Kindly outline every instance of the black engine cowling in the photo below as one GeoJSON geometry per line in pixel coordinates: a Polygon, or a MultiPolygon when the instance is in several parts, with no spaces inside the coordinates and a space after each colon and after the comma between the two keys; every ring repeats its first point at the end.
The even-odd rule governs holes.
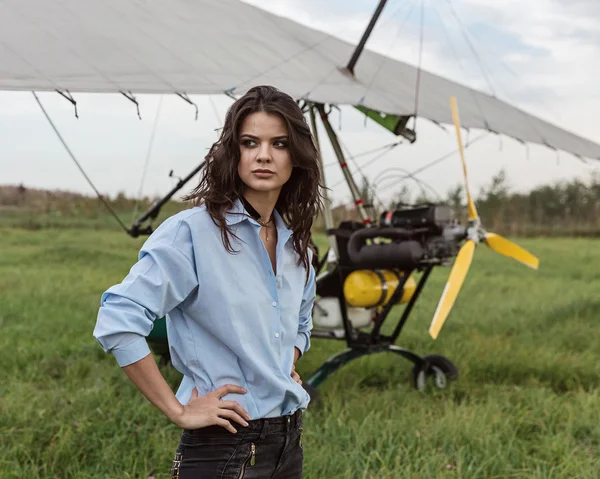
{"type": "Polygon", "coordinates": [[[452,210],[449,205],[441,204],[427,204],[427,205],[407,207],[400,205],[394,210],[387,211],[381,214],[379,223],[380,227],[389,226],[397,228],[415,229],[416,228],[427,228],[430,234],[441,234],[444,229],[452,224],[453,220],[452,210]]]}
{"type": "Polygon", "coordinates": [[[362,269],[397,268],[402,270],[409,271],[416,268],[427,255],[421,243],[411,238],[411,232],[398,228],[368,228],[352,233],[348,243],[348,254],[354,266],[362,269]],[[391,243],[367,244],[367,240],[375,237],[392,239],[391,243]]]}

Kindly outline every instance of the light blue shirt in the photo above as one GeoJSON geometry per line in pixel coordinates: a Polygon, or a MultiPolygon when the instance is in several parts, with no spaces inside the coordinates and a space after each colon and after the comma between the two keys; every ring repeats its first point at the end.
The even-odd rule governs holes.
{"type": "Polygon", "coordinates": [[[203,395],[225,384],[239,385],[246,389],[247,394],[229,394],[222,399],[240,402],[252,419],[285,415],[307,407],[310,395],[291,376],[295,346],[303,354],[309,349],[312,324],[312,309],[315,297],[315,272],[311,265],[307,283],[305,267],[297,264],[298,256],[292,248],[291,233],[278,213],[273,212],[277,230],[276,275],[273,270],[268,254],[259,236],[260,224],[245,214],[243,204],[238,200],[225,219],[239,239],[231,236],[232,255],[224,248],[220,232],[203,205],[178,213],[164,221],[147,240],[140,251],[138,259],[122,282],[109,288],[103,295],[93,334],[105,351],[112,353],[121,367],[140,360],[150,353],[146,339],[153,326],[153,321],[166,315],[167,332],[172,364],[184,376],[175,396],[182,404],[186,404],[194,387],[203,395]]]}

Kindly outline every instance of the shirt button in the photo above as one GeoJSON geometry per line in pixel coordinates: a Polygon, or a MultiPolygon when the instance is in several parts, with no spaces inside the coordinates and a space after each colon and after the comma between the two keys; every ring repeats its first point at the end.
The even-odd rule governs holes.
{"type": "Polygon", "coordinates": [[[276,307],[277,305],[276,301],[275,303],[274,301],[272,304],[273,307],[276,307]]]}
{"type": "Polygon", "coordinates": [[[279,333],[275,333],[275,337],[278,338],[279,337],[279,333]]]}

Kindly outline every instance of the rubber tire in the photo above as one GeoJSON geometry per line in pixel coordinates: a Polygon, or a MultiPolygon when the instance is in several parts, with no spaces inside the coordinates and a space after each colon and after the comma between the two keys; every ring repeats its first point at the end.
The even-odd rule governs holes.
{"type": "Polygon", "coordinates": [[[447,358],[441,355],[433,354],[431,355],[426,355],[423,359],[429,366],[429,371],[423,371],[421,365],[415,364],[412,371],[413,381],[413,386],[418,390],[423,390],[420,383],[424,380],[425,382],[429,376],[435,376],[435,385],[440,389],[445,389],[447,381],[456,381],[459,377],[459,373],[457,367],[447,358]],[[422,372],[426,375],[424,379],[421,374],[422,372]]]}

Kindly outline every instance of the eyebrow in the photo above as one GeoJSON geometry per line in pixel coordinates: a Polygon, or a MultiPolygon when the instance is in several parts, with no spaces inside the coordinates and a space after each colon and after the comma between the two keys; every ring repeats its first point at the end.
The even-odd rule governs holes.
{"type": "MultiPolygon", "coordinates": [[[[259,139],[257,136],[247,133],[242,133],[240,136],[240,138],[246,137],[252,139],[258,140],[259,139]]],[[[273,137],[272,140],[283,140],[283,139],[287,140],[289,136],[285,135],[281,135],[279,136],[273,137]]]]}

